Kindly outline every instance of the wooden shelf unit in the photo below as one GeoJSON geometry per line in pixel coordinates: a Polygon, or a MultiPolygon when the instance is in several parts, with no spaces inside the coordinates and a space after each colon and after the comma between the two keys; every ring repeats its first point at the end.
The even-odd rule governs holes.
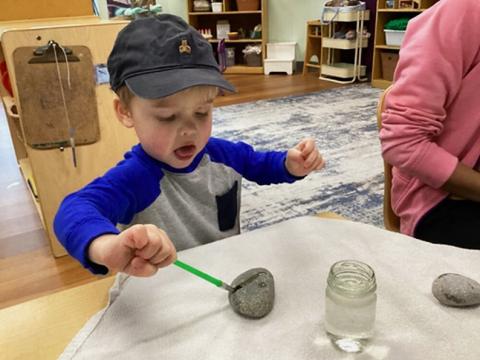
{"type": "Polygon", "coordinates": [[[321,47],[322,36],[321,33],[321,28],[322,24],[319,20],[307,21],[306,32],[306,45],[303,70],[303,75],[305,75],[311,70],[318,72],[320,71],[321,47]],[[317,61],[312,61],[312,56],[316,56],[317,61]]]}
{"type": "Polygon", "coordinates": [[[225,73],[232,74],[264,74],[263,63],[266,52],[266,45],[268,37],[268,23],[267,0],[260,0],[260,9],[253,11],[237,11],[236,0],[223,0],[223,12],[198,12],[194,11],[193,0],[187,0],[188,12],[188,23],[197,29],[210,29],[213,36],[209,41],[211,43],[216,56],[217,56],[217,46],[220,40],[216,39],[216,25],[218,20],[227,20],[230,24],[230,32],[236,32],[241,28],[245,30],[247,37],[257,24],[262,26],[262,36],[258,39],[253,39],[245,38],[233,40],[225,39],[225,43],[227,47],[231,47],[235,49],[235,65],[226,68],[225,73]],[[249,44],[256,45],[260,44],[262,49],[262,66],[247,66],[244,60],[242,50],[249,44]]]}
{"type": "Polygon", "coordinates": [[[382,53],[398,54],[401,46],[386,45],[386,41],[384,29],[385,24],[390,20],[402,17],[413,17],[420,14],[440,0],[416,0],[420,7],[415,9],[409,8],[398,8],[399,0],[394,0],[394,8],[386,8],[386,0],[377,0],[376,21],[375,27],[374,44],[373,59],[372,74],[371,78],[373,87],[385,89],[392,84],[392,80],[383,78],[382,65],[381,59],[382,53]]]}

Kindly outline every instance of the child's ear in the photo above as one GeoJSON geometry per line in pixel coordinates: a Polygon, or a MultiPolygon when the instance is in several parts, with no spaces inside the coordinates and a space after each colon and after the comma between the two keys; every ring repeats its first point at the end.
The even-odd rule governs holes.
{"type": "Polygon", "coordinates": [[[128,108],[117,98],[113,102],[115,113],[117,117],[117,118],[125,127],[129,128],[133,127],[133,120],[130,112],[128,108]]]}

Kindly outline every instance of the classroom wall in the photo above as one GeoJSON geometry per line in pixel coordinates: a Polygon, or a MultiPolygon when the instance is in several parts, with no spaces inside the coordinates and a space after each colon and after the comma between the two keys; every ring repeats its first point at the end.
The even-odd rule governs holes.
{"type": "Polygon", "coordinates": [[[309,20],[320,19],[322,0],[268,0],[269,26],[269,42],[297,42],[296,55],[296,59],[303,61],[305,49],[306,23],[309,20]]]}

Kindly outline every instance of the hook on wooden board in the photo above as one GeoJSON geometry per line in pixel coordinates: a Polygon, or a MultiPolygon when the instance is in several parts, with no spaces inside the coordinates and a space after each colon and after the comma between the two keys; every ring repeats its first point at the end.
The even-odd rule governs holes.
{"type": "Polygon", "coordinates": [[[74,55],[72,49],[65,47],[63,47],[54,40],[49,40],[47,44],[43,46],[36,48],[33,52],[33,56],[28,62],[29,64],[42,63],[68,62],[76,62],[80,61],[78,57],[74,55]],[[54,55],[56,51],[56,56],[54,55]]]}

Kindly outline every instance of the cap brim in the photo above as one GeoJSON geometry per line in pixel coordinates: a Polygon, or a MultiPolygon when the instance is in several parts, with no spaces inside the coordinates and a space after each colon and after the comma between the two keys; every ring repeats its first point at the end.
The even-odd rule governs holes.
{"type": "Polygon", "coordinates": [[[224,79],[220,72],[212,69],[186,68],[184,69],[175,69],[143,74],[132,77],[125,80],[127,87],[137,96],[147,99],[155,99],[165,97],[194,86],[206,85],[215,86],[231,92],[236,91],[234,86],[224,79]]]}

